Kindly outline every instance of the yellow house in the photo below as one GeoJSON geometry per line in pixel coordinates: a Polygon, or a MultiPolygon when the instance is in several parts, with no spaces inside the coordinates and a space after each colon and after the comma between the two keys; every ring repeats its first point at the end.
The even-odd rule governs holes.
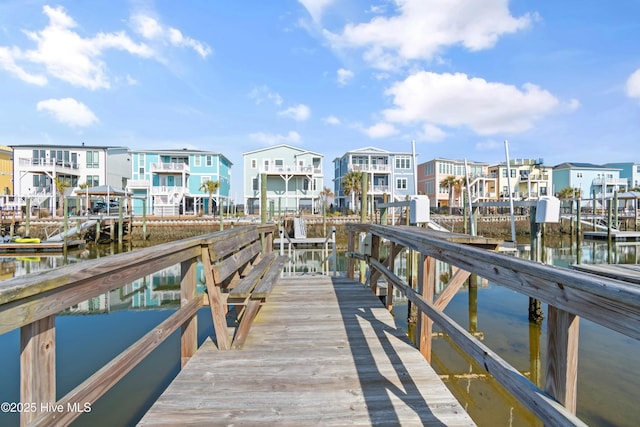
{"type": "Polygon", "coordinates": [[[0,195],[13,195],[13,184],[12,180],[13,176],[13,151],[11,147],[0,145],[0,195]]]}

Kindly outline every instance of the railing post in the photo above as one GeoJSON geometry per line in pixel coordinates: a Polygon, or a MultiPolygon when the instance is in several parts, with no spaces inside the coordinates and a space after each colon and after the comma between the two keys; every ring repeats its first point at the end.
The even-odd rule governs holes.
{"type": "MultiPolygon", "coordinates": [[[[197,313],[188,321],[182,325],[181,332],[181,367],[184,367],[189,360],[195,353],[197,349],[197,313]]],[[[191,259],[181,263],[181,306],[185,306],[192,300],[196,298],[196,268],[197,264],[195,259],[191,259]]]]}
{"type": "MultiPolygon", "coordinates": [[[[371,239],[371,253],[370,257],[379,262],[379,252],[380,238],[378,235],[372,234],[371,239]]],[[[376,295],[378,294],[377,289],[377,283],[379,276],[380,278],[380,273],[373,269],[372,264],[368,263],[370,271],[370,286],[374,294],[376,295]]]]}
{"type": "Polygon", "coordinates": [[[56,403],[55,323],[55,316],[51,315],[24,326],[20,329],[20,400],[24,405],[36,404],[35,411],[22,410],[20,421],[21,426],[25,426],[40,414],[41,405],[47,405],[56,403]]]}
{"type": "Polygon", "coordinates": [[[578,357],[579,317],[556,307],[549,305],[548,310],[547,341],[547,350],[545,390],[572,413],[576,415],[577,397],[577,373],[578,357]]]}
{"type": "Polygon", "coordinates": [[[337,250],[336,245],[337,247],[336,238],[336,227],[332,225],[332,231],[331,229],[332,235],[332,254],[334,262],[334,276],[337,276],[337,268],[338,270],[337,261],[337,250]]]}
{"type": "MultiPolygon", "coordinates": [[[[347,278],[354,279],[355,262],[353,256],[347,256],[347,278]]],[[[355,232],[348,230],[348,242],[347,251],[349,255],[355,252],[355,232]]]]}
{"type": "MultiPolygon", "coordinates": [[[[434,299],[435,289],[435,259],[420,254],[420,260],[418,264],[418,292],[427,302],[432,303],[434,299]]],[[[418,317],[418,348],[425,359],[430,363],[431,361],[432,337],[433,322],[425,313],[421,312],[418,317]]]]}

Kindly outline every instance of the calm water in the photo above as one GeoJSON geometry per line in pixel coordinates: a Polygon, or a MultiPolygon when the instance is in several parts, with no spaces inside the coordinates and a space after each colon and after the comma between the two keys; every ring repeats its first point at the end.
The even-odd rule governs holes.
{"type": "MultiPolygon", "coordinates": [[[[56,318],[58,382],[58,397],[62,396],[172,313],[179,303],[179,267],[175,266],[72,308],[56,318]]],[[[578,416],[590,425],[607,426],[636,426],[640,413],[637,403],[640,389],[640,343],[581,319],[580,330],[578,416]]],[[[445,310],[447,314],[482,338],[483,342],[520,371],[542,386],[545,348],[546,322],[541,326],[530,325],[527,319],[528,297],[487,282],[480,282],[477,291],[461,290],[445,310]]],[[[543,425],[446,338],[434,339],[433,366],[479,426],[511,425],[518,426],[543,425]]],[[[179,366],[179,336],[177,332],[92,407],[91,413],[81,416],[74,425],[98,426],[133,425],[177,373],[179,366]]],[[[617,262],[640,263],[640,244],[619,244],[609,251],[604,243],[583,243],[579,249],[567,240],[547,244],[544,262],[562,265],[573,264],[579,255],[581,263],[617,262]]],[[[0,274],[2,279],[96,257],[106,256],[116,251],[114,247],[103,247],[98,250],[74,253],[67,257],[0,258],[0,274]]],[[[6,368],[0,386],[1,401],[19,401],[19,332],[14,331],[0,336],[0,363],[6,368]]],[[[293,254],[294,263],[286,267],[287,274],[313,274],[322,272],[322,252],[298,251],[293,254]]],[[[213,333],[210,316],[206,307],[199,314],[199,342],[213,333]]],[[[396,299],[395,314],[399,327],[407,329],[407,305],[396,299]]],[[[17,414],[0,413],[0,425],[18,425],[17,414]]],[[[446,281],[448,268],[442,263],[438,277],[446,281]]],[[[397,275],[406,274],[404,262],[398,262],[397,275]]],[[[345,259],[338,257],[338,271],[345,271],[345,259]]]]}

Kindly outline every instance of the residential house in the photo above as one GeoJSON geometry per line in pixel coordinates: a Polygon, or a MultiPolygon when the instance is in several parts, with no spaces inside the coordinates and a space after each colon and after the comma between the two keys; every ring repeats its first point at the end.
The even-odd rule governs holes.
{"type": "MultiPolygon", "coordinates": [[[[70,195],[74,189],[85,183],[90,186],[109,185],[117,189],[124,189],[131,174],[131,164],[128,149],[124,147],[108,146],[87,146],[83,144],[79,146],[63,145],[13,145],[13,179],[14,191],[16,198],[14,202],[23,206],[25,198],[30,198],[32,206],[49,211],[54,215],[60,199],[55,184],[56,178],[67,183],[65,195],[70,195]]],[[[70,209],[76,209],[73,198],[70,202],[70,209]]]]}
{"type": "Polygon", "coordinates": [[[617,167],[605,166],[586,163],[566,162],[553,167],[553,185],[556,194],[566,187],[579,189],[582,199],[589,199],[596,195],[598,202],[613,197],[614,193],[624,191],[628,188],[628,179],[620,177],[621,169],[617,167]]]}
{"type": "Polygon", "coordinates": [[[230,194],[232,162],[223,155],[218,152],[182,149],[183,150],[132,150],[132,178],[128,185],[128,190],[132,192],[134,197],[133,210],[134,214],[141,214],[145,203],[146,212],[159,216],[171,216],[183,214],[209,213],[209,195],[206,190],[202,189],[202,184],[208,181],[219,182],[219,188],[212,198],[213,210],[217,210],[221,205],[228,206],[230,194]]]}
{"type": "Polygon", "coordinates": [[[627,179],[627,189],[636,188],[640,188],[640,162],[625,162],[623,163],[608,163],[603,166],[610,167],[620,169],[620,178],[627,179]]]}
{"type": "Polygon", "coordinates": [[[496,178],[496,187],[498,195],[498,199],[507,200],[510,193],[515,200],[536,200],[542,196],[552,195],[554,172],[554,168],[544,165],[543,159],[511,159],[508,168],[506,162],[495,165],[489,167],[489,175],[496,178]],[[508,175],[508,169],[510,172],[510,178],[508,175]]]}
{"type": "Polygon", "coordinates": [[[464,201],[463,191],[467,191],[464,183],[467,178],[470,183],[471,202],[484,202],[497,199],[496,186],[496,178],[488,173],[488,163],[470,161],[466,162],[467,167],[465,172],[465,161],[436,158],[418,165],[418,193],[429,196],[431,207],[449,206],[449,198],[451,190],[452,207],[461,207],[464,201]],[[445,182],[450,180],[455,184],[450,188],[445,182]]]}
{"type": "Polygon", "coordinates": [[[13,151],[11,147],[5,146],[0,145],[0,189],[2,196],[7,196],[13,194],[13,151]]]}
{"type": "Polygon", "coordinates": [[[347,152],[334,160],[334,192],[338,208],[349,208],[355,210],[359,204],[354,198],[353,193],[346,195],[343,190],[342,183],[344,176],[348,173],[353,171],[368,172],[368,196],[377,203],[382,203],[386,195],[388,201],[398,201],[405,200],[406,196],[416,194],[414,180],[414,162],[411,152],[392,152],[373,147],[367,147],[347,152]]]}
{"type": "Polygon", "coordinates": [[[243,186],[244,190],[245,212],[252,214],[260,213],[262,185],[266,188],[266,206],[276,212],[318,212],[321,206],[320,194],[323,189],[323,154],[284,144],[243,153],[244,177],[243,186]]]}

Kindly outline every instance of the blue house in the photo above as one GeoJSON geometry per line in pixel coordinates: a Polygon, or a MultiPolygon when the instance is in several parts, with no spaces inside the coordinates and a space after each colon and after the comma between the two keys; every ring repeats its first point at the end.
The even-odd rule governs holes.
{"type": "Polygon", "coordinates": [[[616,168],[620,169],[620,177],[626,179],[627,179],[627,184],[629,188],[640,188],[640,162],[627,162],[623,163],[608,163],[604,166],[616,168]]]}
{"type": "Polygon", "coordinates": [[[131,150],[132,170],[132,178],[128,183],[127,189],[132,192],[134,197],[133,210],[135,214],[141,214],[145,202],[147,213],[159,216],[170,216],[182,214],[207,214],[209,210],[209,194],[201,188],[202,184],[208,181],[217,181],[219,185],[218,191],[213,196],[214,211],[222,204],[228,205],[231,181],[231,169],[232,163],[223,155],[217,152],[184,149],[182,150],[131,150]]]}
{"type": "Polygon", "coordinates": [[[338,207],[356,209],[357,201],[353,200],[353,193],[345,195],[342,188],[343,177],[348,173],[354,171],[367,172],[369,180],[368,191],[368,196],[378,203],[382,202],[386,193],[389,201],[404,201],[406,196],[416,194],[414,172],[415,174],[412,153],[406,152],[391,152],[373,147],[367,147],[346,152],[341,157],[334,159],[334,192],[338,207]]]}
{"type": "Polygon", "coordinates": [[[568,187],[580,189],[582,199],[590,199],[595,193],[597,200],[612,198],[615,192],[626,191],[628,184],[626,179],[620,177],[621,168],[597,165],[588,163],[575,163],[567,162],[558,165],[553,168],[553,181],[554,195],[567,186],[568,187]]]}

